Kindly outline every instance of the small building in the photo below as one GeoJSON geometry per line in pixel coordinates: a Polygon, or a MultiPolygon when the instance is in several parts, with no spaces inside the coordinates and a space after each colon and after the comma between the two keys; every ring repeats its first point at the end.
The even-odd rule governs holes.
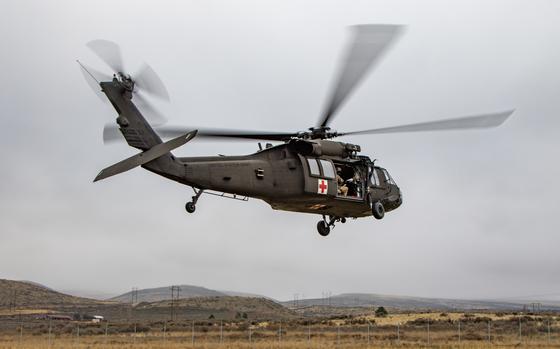
{"type": "Polygon", "coordinates": [[[91,322],[96,323],[98,323],[104,321],[104,317],[99,315],[94,315],[91,320],[91,322]]]}

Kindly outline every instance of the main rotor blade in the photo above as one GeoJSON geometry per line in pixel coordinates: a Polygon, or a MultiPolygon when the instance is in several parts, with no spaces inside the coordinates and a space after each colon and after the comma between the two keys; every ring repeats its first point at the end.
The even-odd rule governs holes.
{"type": "Polygon", "coordinates": [[[134,76],[135,85],[144,91],[162,99],[168,101],[170,100],[168,91],[162,81],[152,68],[147,64],[145,62],[138,72],[134,76]]]}
{"type": "Polygon", "coordinates": [[[145,118],[149,122],[154,126],[162,125],[167,122],[167,118],[150,103],[146,98],[141,90],[135,90],[133,98],[133,102],[145,118]]]}
{"type": "Polygon", "coordinates": [[[116,43],[106,40],[99,39],[88,42],[86,45],[102,60],[112,69],[114,73],[120,72],[124,72],[124,68],[121,54],[120,47],[116,43]]]}
{"type": "Polygon", "coordinates": [[[100,86],[98,82],[105,81],[110,81],[111,77],[108,75],[100,72],[90,67],[83,64],[79,61],[77,61],[80,66],[80,70],[82,73],[86,81],[90,87],[99,98],[104,102],[108,102],[108,100],[102,91],[100,86]]]}
{"type": "Polygon", "coordinates": [[[368,71],[383,55],[403,30],[403,26],[393,25],[359,25],[353,27],[353,39],[344,56],[339,72],[332,89],[331,94],[325,109],[318,122],[318,126],[323,127],[328,125],[339,108],[354,89],[361,81],[365,76],[368,71]]]}
{"type": "MultiPolygon", "coordinates": [[[[198,130],[197,134],[197,138],[225,138],[234,139],[257,140],[282,141],[288,140],[293,137],[297,136],[297,133],[287,133],[263,131],[232,130],[224,129],[215,129],[192,127],[179,127],[161,126],[159,127],[154,127],[155,131],[163,138],[172,138],[186,133],[192,130],[198,130]]],[[[123,139],[121,134],[117,125],[113,124],[106,124],[104,128],[103,137],[104,143],[109,143],[123,139]]]]}
{"type": "Polygon", "coordinates": [[[392,127],[381,128],[358,131],[346,132],[341,132],[337,133],[337,136],[357,135],[366,134],[381,134],[407,132],[432,131],[454,130],[463,129],[479,129],[496,127],[504,123],[509,116],[515,111],[513,110],[503,111],[503,112],[450,119],[411,124],[392,127]]]}

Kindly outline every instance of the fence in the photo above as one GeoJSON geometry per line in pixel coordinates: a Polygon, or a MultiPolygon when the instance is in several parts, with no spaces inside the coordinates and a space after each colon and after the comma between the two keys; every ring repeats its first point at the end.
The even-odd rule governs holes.
{"type": "Polygon", "coordinates": [[[302,348],[321,347],[346,348],[390,346],[444,346],[495,345],[560,346],[559,328],[555,318],[551,316],[538,318],[521,317],[504,320],[486,320],[482,319],[446,321],[442,320],[434,321],[420,319],[403,324],[379,325],[372,323],[358,324],[335,320],[310,321],[298,320],[283,322],[247,321],[243,322],[207,321],[174,321],[96,323],[31,319],[11,320],[0,320],[0,348],[35,346],[51,348],[67,345],[71,347],[102,347],[108,345],[144,345],[168,347],[176,344],[182,347],[210,347],[214,345],[244,347],[287,347],[302,348]]]}

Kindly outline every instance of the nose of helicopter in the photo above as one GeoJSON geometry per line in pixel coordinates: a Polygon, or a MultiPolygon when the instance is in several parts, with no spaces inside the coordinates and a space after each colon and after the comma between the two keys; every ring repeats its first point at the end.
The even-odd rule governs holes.
{"type": "Polygon", "coordinates": [[[396,208],[397,208],[402,205],[403,199],[403,197],[402,192],[400,188],[398,188],[398,198],[396,204],[396,208]]]}

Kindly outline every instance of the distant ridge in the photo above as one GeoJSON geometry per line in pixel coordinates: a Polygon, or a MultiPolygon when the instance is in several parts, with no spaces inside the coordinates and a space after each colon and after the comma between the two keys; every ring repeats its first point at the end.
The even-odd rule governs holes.
{"type": "MultiPolygon", "coordinates": [[[[219,291],[199,286],[189,285],[178,285],[180,289],[178,297],[181,299],[186,299],[198,297],[224,297],[228,296],[268,298],[260,295],[240,292],[228,291],[219,291]]],[[[135,303],[146,302],[155,302],[169,300],[171,299],[171,286],[142,289],[137,290],[137,298],[135,299],[135,303]]],[[[131,303],[132,299],[132,290],[121,295],[108,299],[112,301],[125,302],[131,303]]]]}
{"type": "Polygon", "coordinates": [[[0,309],[5,309],[14,308],[18,309],[25,308],[43,308],[87,306],[92,306],[108,303],[91,299],[71,296],[63,293],[58,292],[37,283],[26,281],[17,281],[0,279],[0,309]]]}
{"type": "MultiPolygon", "coordinates": [[[[414,297],[359,293],[345,293],[328,298],[300,299],[294,305],[294,301],[281,302],[286,306],[293,307],[327,306],[342,307],[368,307],[381,306],[403,310],[443,310],[447,311],[456,310],[473,310],[518,311],[523,309],[523,305],[528,302],[516,301],[482,300],[472,300],[433,298],[414,297]]],[[[542,309],[555,310],[560,310],[560,305],[542,303],[542,309]]]]}

